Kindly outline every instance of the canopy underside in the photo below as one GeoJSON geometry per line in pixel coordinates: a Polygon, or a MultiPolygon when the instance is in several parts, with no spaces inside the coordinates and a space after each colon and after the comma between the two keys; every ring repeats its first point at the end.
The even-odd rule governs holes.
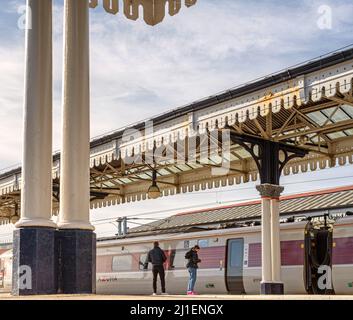
{"type": "MultiPolygon", "coordinates": [[[[217,97],[192,104],[187,112],[171,111],[172,116],[162,115],[151,120],[146,127],[138,126],[134,139],[124,139],[124,130],[93,140],[91,144],[91,207],[95,208],[122,203],[147,199],[147,190],[151,187],[153,169],[157,171],[157,182],[163,196],[185,193],[227,186],[257,180],[258,172],[256,164],[250,155],[243,147],[226,139],[229,129],[240,135],[256,137],[298,147],[309,152],[305,158],[291,160],[284,169],[283,174],[287,175],[353,163],[353,59],[267,87],[236,96],[229,90],[229,96],[221,102],[217,97]],[[152,152],[155,156],[153,164],[148,161],[148,155],[152,152]],[[204,102],[204,107],[198,109],[193,106],[204,102]],[[139,161],[131,162],[132,158],[139,161]]],[[[19,168],[0,175],[0,215],[4,221],[19,211],[20,199],[21,172],[19,168]]],[[[53,214],[58,212],[60,154],[54,155],[53,177],[53,214]]]]}

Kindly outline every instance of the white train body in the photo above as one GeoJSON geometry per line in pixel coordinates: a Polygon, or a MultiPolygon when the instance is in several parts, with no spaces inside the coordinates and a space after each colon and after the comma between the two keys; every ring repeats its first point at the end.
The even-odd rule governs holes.
{"type": "MultiPolygon", "coordinates": [[[[147,253],[150,249],[153,241],[158,240],[168,259],[165,265],[167,290],[171,294],[185,294],[188,278],[185,256],[186,251],[195,244],[201,245],[200,257],[202,261],[199,268],[196,289],[200,294],[256,294],[260,293],[261,271],[261,226],[250,227],[245,227],[185,233],[162,234],[157,236],[136,237],[98,241],[97,246],[97,294],[120,294],[143,295],[150,294],[152,290],[152,276],[151,267],[146,271],[142,268],[147,253]]],[[[353,216],[347,216],[336,221],[326,228],[328,237],[332,238],[331,245],[327,250],[330,256],[329,266],[332,271],[332,288],[321,291],[313,285],[308,285],[308,281],[316,281],[318,275],[314,274],[316,269],[311,265],[308,255],[308,244],[313,248],[322,246],[319,240],[311,239],[306,236],[316,233],[308,229],[308,221],[285,223],[281,224],[281,255],[282,265],[281,274],[286,294],[329,293],[353,295],[353,216]]],[[[10,250],[0,255],[0,291],[10,291],[12,275],[12,251],[10,250]]]]}
{"type": "MultiPolygon", "coordinates": [[[[256,294],[260,293],[261,273],[261,226],[207,231],[180,234],[169,234],[151,237],[121,239],[98,242],[97,253],[97,293],[104,294],[151,294],[152,274],[150,270],[144,271],[141,265],[153,241],[158,240],[162,249],[166,252],[168,259],[165,266],[166,272],[167,289],[170,294],[185,294],[188,278],[188,273],[185,267],[185,252],[193,245],[197,243],[201,246],[200,257],[202,261],[198,274],[196,290],[201,294],[256,294]]],[[[306,262],[308,253],[305,238],[308,221],[281,224],[281,257],[282,263],[281,274],[286,294],[326,293],[347,294],[353,294],[353,217],[347,217],[338,220],[328,228],[328,237],[332,237],[332,249],[328,266],[330,273],[325,276],[330,277],[332,271],[332,284],[321,291],[314,286],[308,286],[307,276],[315,282],[320,274],[315,273],[317,270],[306,262]]],[[[318,241],[309,239],[310,246],[323,246],[318,241]]]]}

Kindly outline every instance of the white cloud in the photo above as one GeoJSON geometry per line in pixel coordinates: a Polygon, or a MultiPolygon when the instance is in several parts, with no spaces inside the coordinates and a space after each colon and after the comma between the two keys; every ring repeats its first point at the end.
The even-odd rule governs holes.
{"type": "Polygon", "coordinates": [[[23,58],[22,47],[12,47],[2,48],[0,45],[0,86],[1,90],[0,95],[0,166],[9,166],[20,161],[21,157],[21,148],[22,132],[21,128],[22,124],[22,101],[23,91],[22,87],[23,77],[23,64],[19,63],[23,58]]]}
{"type": "MultiPolygon", "coordinates": [[[[197,5],[189,9],[183,8],[179,15],[167,18],[162,24],[155,27],[146,26],[143,21],[134,22],[128,20],[120,13],[116,16],[108,15],[100,9],[92,11],[91,31],[92,115],[92,135],[97,135],[176,107],[244,82],[346,45],[350,41],[353,28],[352,16],[353,6],[349,0],[324,1],[333,8],[333,29],[325,32],[317,27],[318,8],[323,2],[319,0],[286,1],[272,0],[259,1],[199,0],[197,5]]],[[[10,34],[0,33],[0,168],[21,161],[22,108],[23,92],[23,33],[17,30],[16,6],[24,1],[13,1],[10,5],[0,8],[0,25],[5,25],[10,34]]],[[[56,3],[54,25],[54,62],[54,149],[60,146],[61,81],[62,59],[62,1],[56,3]]]]}
{"type": "MultiPolygon", "coordinates": [[[[153,28],[146,25],[141,19],[136,22],[127,20],[120,12],[117,16],[108,15],[100,9],[91,10],[92,19],[91,23],[92,123],[92,136],[101,134],[214,93],[312,57],[346,44],[346,31],[352,29],[352,24],[348,18],[353,6],[347,1],[340,1],[334,6],[335,28],[332,32],[323,32],[317,28],[318,8],[320,1],[301,1],[300,5],[288,2],[270,1],[251,1],[245,2],[200,0],[197,5],[188,9],[184,8],[177,16],[167,17],[163,23],[153,28]],[[338,36],[335,29],[341,32],[338,36]]],[[[4,33],[0,37],[4,40],[0,47],[1,58],[0,67],[0,82],[2,90],[0,94],[1,111],[0,128],[2,129],[0,146],[9,151],[0,156],[0,167],[20,160],[22,91],[23,85],[23,32],[16,30],[16,7],[23,1],[12,1],[0,15],[8,16],[12,9],[13,14],[8,26],[12,25],[14,37],[12,42],[4,33]]],[[[54,149],[60,148],[61,81],[62,59],[62,2],[56,2],[54,16],[54,149]]]]}

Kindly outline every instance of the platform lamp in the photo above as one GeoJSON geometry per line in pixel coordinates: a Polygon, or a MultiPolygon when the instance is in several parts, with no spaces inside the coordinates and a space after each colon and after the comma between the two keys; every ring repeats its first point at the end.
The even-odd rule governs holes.
{"type": "Polygon", "coordinates": [[[160,189],[157,184],[157,170],[155,169],[153,169],[152,174],[152,184],[149,188],[148,191],[148,195],[149,199],[156,199],[160,197],[161,197],[161,193],[160,189]]]}
{"type": "Polygon", "coordinates": [[[14,212],[13,216],[11,210],[9,211],[11,212],[10,215],[10,222],[13,224],[15,224],[20,220],[18,204],[16,201],[15,205],[14,212]]]}
{"type": "Polygon", "coordinates": [[[21,218],[17,215],[13,215],[12,217],[11,215],[10,221],[12,225],[13,223],[13,225],[17,223],[20,219],[21,218]]]}

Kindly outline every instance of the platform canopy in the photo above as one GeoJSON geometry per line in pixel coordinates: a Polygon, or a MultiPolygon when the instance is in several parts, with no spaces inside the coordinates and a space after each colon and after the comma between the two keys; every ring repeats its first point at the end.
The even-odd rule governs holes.
{"type": "Polygon", "coordinates": [[[139,19],[140,9],[142,6],[143,17],[144,21],[149,25],[153,26],[160,23],[164,20],[166,13],[166,7],[170,17],[178,14],[181,9],[183,2],[186,7],[190,7],[196,4],[197,0],[90,0],[90,8],[94,9],[99,7],[101,5],[107,13],[115,15],[122,11],[126,18],[131,20],[135,20],[139,19]]]}
{"type": "MultiPolygon", "coordinates": [[[[91,207],[96,208],[128,202],[147,199],[151,185],[157,185],[163,197],[177,194],[228,186],[258,180],[259,164],[255,156],[260,153],[257,145],[251,143],[252,139],[275,142],[290,149],[282,154],[283,174],[287,175],[327,168],[339,165],[353,164],[353,47],[319,58],[209,97],[128,127],[91,140],[91,207]],[[300,157],[292,157],[290,151],[292,147],[303,152],[300,157]]],[[[5,222],[17,212],[20,204],[21,167],[0,173],[0,215],[5,222]]],[[[53,214],[57,213],[60,181],[60,154],[55,154],[53,170],[53,214]]]]}

